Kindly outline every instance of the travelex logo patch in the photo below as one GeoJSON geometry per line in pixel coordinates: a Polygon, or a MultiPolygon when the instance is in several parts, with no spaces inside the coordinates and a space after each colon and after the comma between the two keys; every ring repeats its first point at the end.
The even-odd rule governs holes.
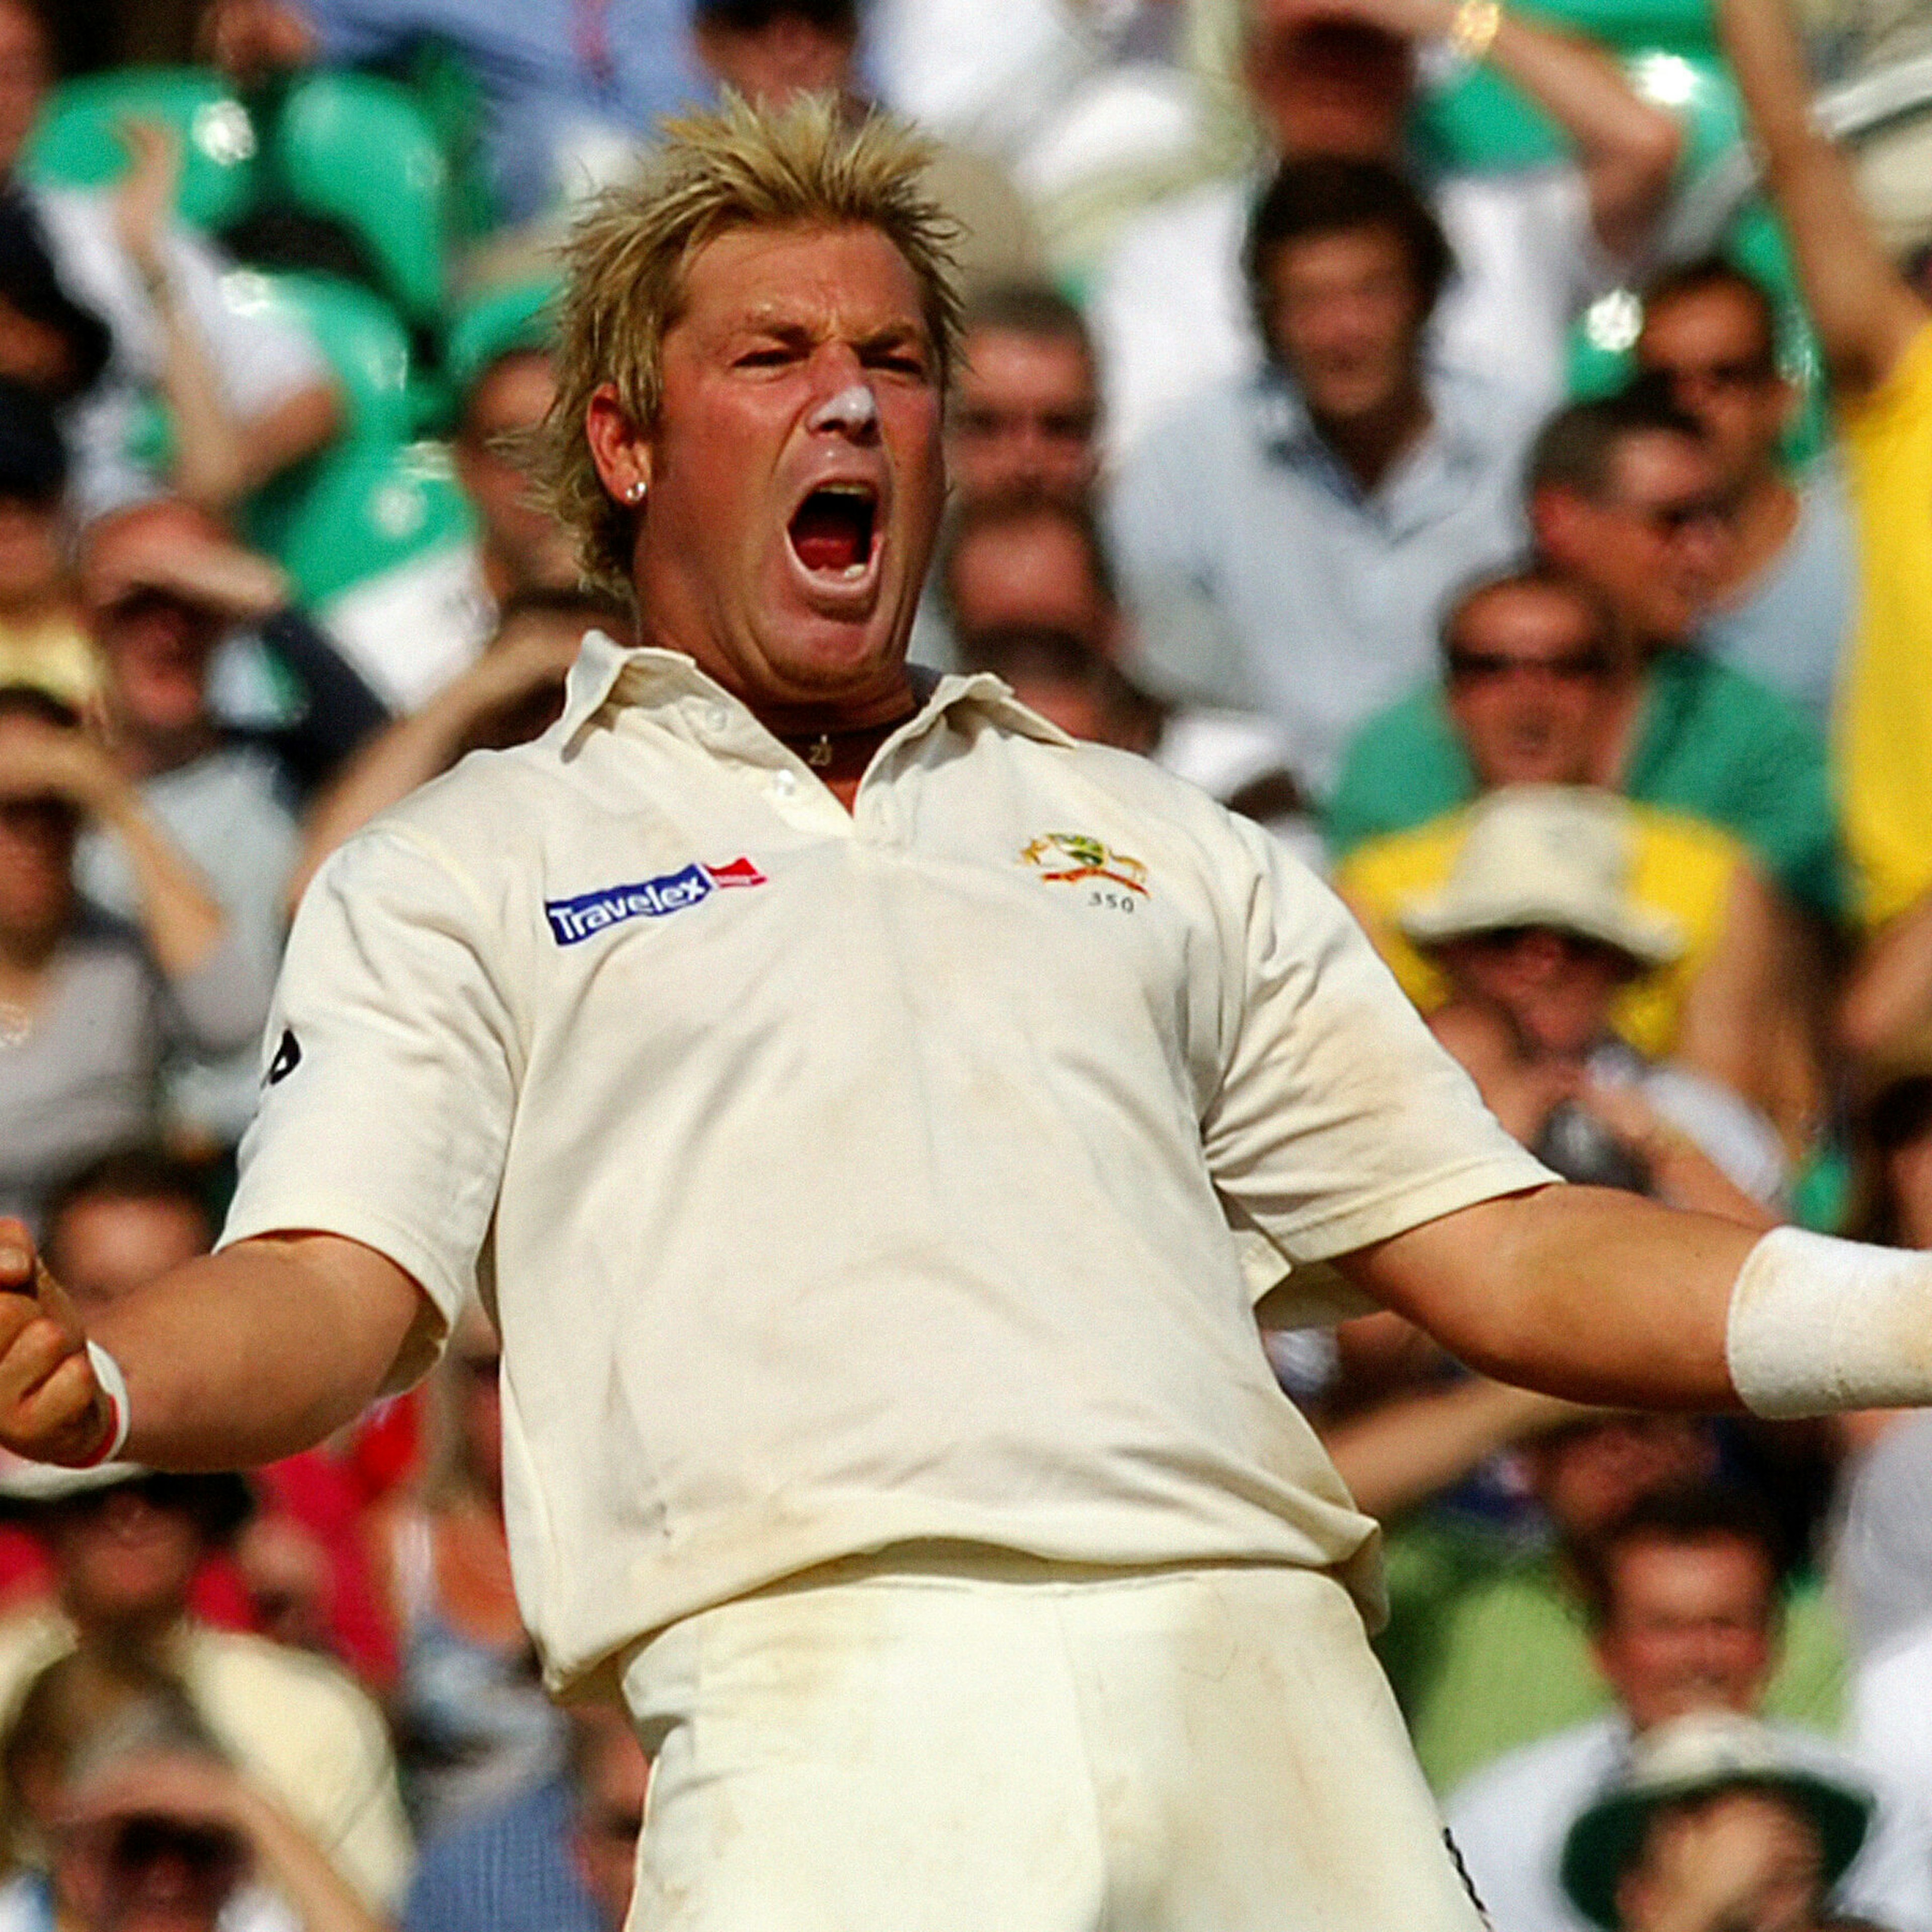
{"type": "Polygon", "coordinates": [[[646,880],[610,886],[568,898],[545,901],[544,911],[557,944],[567,946],[588,940],[606,928],[635,918],[662,916],[688,908],[710,896],[715,890],[763,886],[767,880],[748,858],[741,856],[722,866],[708,866],[694,862],[679,871],[646,880]]]}

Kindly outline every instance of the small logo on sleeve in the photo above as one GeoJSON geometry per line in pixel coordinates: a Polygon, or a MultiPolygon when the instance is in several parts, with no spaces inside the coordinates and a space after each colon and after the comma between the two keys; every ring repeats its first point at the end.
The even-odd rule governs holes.
{"type": "Polygon", "coordinates": [[[567,898],[545,901],[544,913],[558,946],[580,944],[609,927],[637,918],[664,916],[696,904],[718,890],[760,886],[768,881],[750,859],[742,856],[721,866],[708,866],[694,862],[678,871],[644,881],[614,886],[567,898]]]}
{"type": "Polygon", "coordinates": [[[303,1054],[292,1028],[284,1028],[265,1078],[264,1087],[273,1087],[287,1077],[300,1063],[303,1054]]]}

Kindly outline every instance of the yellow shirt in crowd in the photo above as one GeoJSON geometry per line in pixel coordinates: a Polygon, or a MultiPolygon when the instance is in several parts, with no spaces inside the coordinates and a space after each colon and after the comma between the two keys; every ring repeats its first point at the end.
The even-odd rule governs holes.
{"type": "Polygon", "coordinates": [[[1885,383],[1845,409],[1840,428],[1859,539],[1859,613],[1838,724],[1846,841],[1856,868],[1858,908],[1868,925],[1883,924],[1932,889],[1932,326],[1921,329],[1885,383]]]}
{"type": "MultiPolygon", "coordinates": [[[[1672,965],[1640,976],[1619,991],[1611,1016],[1618,1033],[1651,1058],[1667,1058],[1675,1046],[1688,992],[1721,942],[1730,886],[1744,859],[1742,846],[1726,832],[1701,819],[1632,802],[1628,806],[1633,831],[1629,895],[1634,902],[1674,919],[1686,940],[1684,955],[1672,965]]],[[[1414,829],[1366,842],[1351,852],[1336,868],[1334,882],[1409,997],[1425,1012],[1443,1003],[1449,991],[1442,974],[1400,931],[1396,916],[1406,903],[1445,885],[1461,850],[1469,813],[1460,808],[1414,829]]]]}

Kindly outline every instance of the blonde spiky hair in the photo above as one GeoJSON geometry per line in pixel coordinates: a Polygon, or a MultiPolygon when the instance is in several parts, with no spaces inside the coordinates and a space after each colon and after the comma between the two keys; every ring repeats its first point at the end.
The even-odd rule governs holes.
{"type": "Polygon", "coordinates": [[[556,398],[538,438],[533,465],[546,502],[576,538],[580,568],[591,584],[628,599],[636,511],[614,500],[598,477],[584,433],[586,406],[600,386],[614,383],[626,412],[641,428],[654,423],[662,400],[663,339],[682,311],[686,269],[697,251],[724,231],[746,226],[873,226],[892,242],[914,273],[943,383],[950,372],[958,330],[959,303],[950,248],[957,230],[923,186],[932,148],[902,124],[878,113],[853,122],[830,94],[802,95],[778,110],[760,110],[729,94],[718,110],[664,123],[662,142],[641,178],[606,191],[576,226],[562,254],[568,280],[560,302],[556,398]]]}

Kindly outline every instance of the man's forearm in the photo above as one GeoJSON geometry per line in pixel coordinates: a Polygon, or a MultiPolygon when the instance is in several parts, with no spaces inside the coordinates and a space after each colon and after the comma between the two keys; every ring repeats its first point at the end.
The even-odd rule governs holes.
{"type": "Polygon", "coordinates": [[[142,933],[160,970],[172,980],[191,973],[206,964],[222,942],[226,926],[222,910],[194,865],[178,849],[151,815],[138,790],[127,784],[118,788],[96,808],[100,818],[118,841],[135,880],[142,933]]]}
{"type": "Polygon", "coordinates": [[[1634,254],[1645,245],[1670,190],[1682,145],[1682,134],[1672,115],[1639,97],[1615,62],[1600,47],[1511,14],[1504,17],[1490,52],[1492,64],[1527,93],[1576,141],[1588,194],[1592,224],[1600,242],[1617,256],[1634,254]]]}
{"type": "Polygon", "coordinates": [[[1784,0],[1718,0],[1720,34],[1764,162],[1768,186],[1792,240],[1800,283],[1840,386],[1858,392],[1882,383],[1926,316],[1924,310],[1891,266],[1859,198],[1849,163],[1813,122],[1810,84],[1801,41],[1784,0]]]}
{"type": "Polygon", "coordinates": [[[242,494],[245,478],[244,445],[240,427],[227,405],[206,344],[195,320],[163,271],[148,285],[164,344],[160,385],[173,424],[176,452],[170,481],[182,496],[212,511],[224,511],[242,494]]]}
{"type": "Polygon", "coordinates": [[[1550,1187],[1480,1203],[1340,1260],[1345,1274],[1468,1364],[1496,1378],[1574,1400],[1635,1407],[1709,1412],[1742,1406],[1768,1418],[1798,1418],[1875,1408],[1932,1406],[1932,1255],[1856,1244],[1782,1226],[1764,1234],[1710,1216],[1660,1208],[1636,1196],[1605,1190],[1550,1187]]]}
{"type": "Polygon", "coordinates": [[[1510,1386],[1479,1378],[1396,1400],[1366,1414],[1351,1417],[1322,1430],[1324,1448],[1361,1510],[1382,1520],[1398,1516],[1466,1476],[1488,1456],[1513,1443],[1590,1412],[1510,1386]]]}
{"type": "MultiPolygon", "coordinates": [[[[1674,116],[1639,96],[1613,58],[1595,44],[1514,12],[1498,10],[1490,15],[1486,37],[1474,50],[1556,122],[1575,144],[1587,186],[1592,224],[1600,242],[1621,256],[1642,248],[1670,192],[1684,137],[1674,116]]],[[[1480,6],[1474,24],[1467,21],[1468,6],[1452,0],[1357,0],[1348,10],[1385,29],[1415,40],[1459,39],[1468,24],[1484,34],[1480,6]]]]}
{"type": "Polygon", "coordinates": [[[133,1424],[126,1454],[158,1468],[180,1468],[248,1467],[309,1448],[356,1415],[379,1391],[422,1307],[418,1290],[394,1264],[360,1244],[329,1235],[298,1235],[249,1240],[187,1265],[104,1309],[82,1309],[88,1332],[114,1355],[128,1381],[133,1424]]]}
{"type": "Polygon", "coordinates": [[[1667,1210],[1621,1191],[1561,1186],[1478,1204],[1346,1258],[1342,1270],[1385,1305],[1419,1324],[1460,1360],[1487,1375],[1576,1401],[1706,1412],[1738,1406],[1726,1359],[1726,1332],[1732,1288],[1759,1233],[1718,1218],[1667,1210]]]}

